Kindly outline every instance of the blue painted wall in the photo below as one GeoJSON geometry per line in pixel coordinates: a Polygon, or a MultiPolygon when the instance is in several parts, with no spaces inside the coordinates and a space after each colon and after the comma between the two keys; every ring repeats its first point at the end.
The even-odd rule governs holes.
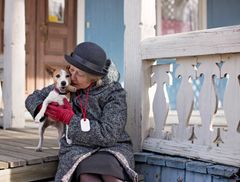
{"type": "Polygon", "coordinates": [[[238,0],[207,0],[207,27],[209,28],[213,28],[218,27],[235,25],[240,24],[240,1],[238,0]]]}
{"type": "MultiPolygon", "coordinates": [[[[86,26],[85,33],[85,41],[92,41],[97,43],[101,45],[106,51],[108,56],[116,65],[120,73],[121,77],[120,81],[123,82],[124,78],[124,60],[123,56],[124,34],[124,24],[123,17],[124,13],[123,10],[124,0],[85,0],[85,19],[88,23],[89,27],[86,26]]],[[[240,24],[240,0],[207,0],[207,16],[208,28],[210,28],[240,24]]],[[[175,109],[175,101],[174,96],[170,101],[171,109],[175,109]]],[[[175,92],[176,94],[176,88],[168,88],[168,90],[173,96],[175,92]]],[[[220,82],[221,87],[218,92],[222,92],[224,90],[225,84],[220,82]]],[[[198,92],[201,86],[197,85],[198,92]]],[[[199,106],[195,105],[195,109],[199,106]]],[[[173,67],[176,68],[176,66],[173,67]]]]}
{"type": "Polygon", "coordinates": [[[91,41],[96,43],[102,46],[106,52],[108,57],[115,63],[119,71],[121,76],[120,81],[123,82],[124,78],[124,66],[123,49],[124,35],[123,4],[123,0],[85,0],[85,19],[86,23],[85,28],[85,41],[91,41]]]}
{"type": "MultiPolygon", "coordinates": [[[[207,0],[207,27],[210,28],[215,28],[219,27],[236,25],[240,24],[240,1],[238,0],[207,0]]],[[[223,97],[228,79],[227,78],[219,79],[216,78],[215,81],[216,81],[217,89],[217,94],[222,104],[223,102],[223,97]]]]}

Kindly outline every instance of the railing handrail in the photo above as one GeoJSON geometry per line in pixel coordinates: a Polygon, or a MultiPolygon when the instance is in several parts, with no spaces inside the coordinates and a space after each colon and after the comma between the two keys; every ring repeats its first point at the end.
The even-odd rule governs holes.
{"type": "Polygon", "coordinates": [[[207,55],[216,54],[233,53],[240,52],[240,25],[235,25],[237,26],[232,26],[203,30],[184,33],[173,34],[169,35],[160,36],[144,39],[141,43],[141,56],[142,60],[150,59],[169,58],[183,57],[188,56],[207,55]]]}

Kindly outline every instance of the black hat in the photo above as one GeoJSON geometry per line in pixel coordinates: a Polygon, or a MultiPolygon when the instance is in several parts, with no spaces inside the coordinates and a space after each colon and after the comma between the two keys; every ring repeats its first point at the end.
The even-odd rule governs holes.
{"type": "Polygon", "coordinates": [[[90,42],[84,42],[77,45],[73,53],[70,54],[72,55],[65,55],[65,58],[67,62],[83,71],[87,72],[88,73],[100,76],[104,76],[107,75],[108,71],[108,68],[111,63],[109,62],[111,61],[106,58],[106,54],[104,50],[98,45],[94,43],[90,42]]]}

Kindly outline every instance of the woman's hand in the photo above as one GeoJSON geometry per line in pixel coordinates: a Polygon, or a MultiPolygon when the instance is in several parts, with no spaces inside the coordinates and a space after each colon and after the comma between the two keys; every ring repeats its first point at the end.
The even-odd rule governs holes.
{"type": "Polygon", "coordinates": [[[65,123],[65,124],[69,125],[70,121],[72,118],[74,114],[74,113],[70,104],[65,97],[63,101],[64,103],[63,105],[49,104],[45,113],[46,116],[51,118],[51,119],[65,123]]]}

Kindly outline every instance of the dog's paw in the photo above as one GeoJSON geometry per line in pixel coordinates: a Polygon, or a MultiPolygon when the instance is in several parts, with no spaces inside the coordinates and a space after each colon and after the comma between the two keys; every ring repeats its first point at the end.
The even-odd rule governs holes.
{"type": "Polygon", "coordinates": [[[41,148],[36,148],[35,151],[38,152],[42,152],[44,150],[41,148]]]}
{"type": "Polygon", "coordinates": [[[44,116],[40,115],[37,115],[35,118],[35,122],[43,122],[45,120],[45,116],[43,115],[44,116]]]}
{"type": "Polygon", "coordinates": [[[70,146],[72,144],[72,140],[67,138],[66,139],[67,142],[70,146]]]}
{"type": "Polygon", "coordinates": [[[45,116],[44,115],[41,119],[40,117],[40,122],[43,122],[45,120],[45,116]]]}
{"type": "Polygon", "coordinates": [[[40,121],[43,116],[39,113],[40,114],[37,114],[35,118],[35,122],[40,122],[40,121]]]}

